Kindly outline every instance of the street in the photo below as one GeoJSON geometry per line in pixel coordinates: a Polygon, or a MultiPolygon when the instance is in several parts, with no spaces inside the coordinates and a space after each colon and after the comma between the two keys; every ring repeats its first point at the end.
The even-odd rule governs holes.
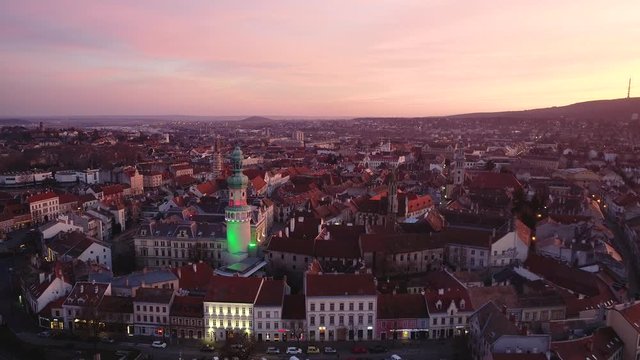
{"type": "MultiPolygon", "coordinates": [[[[213,354],[200,351],[198,347],[169,345],[165,349],[151,348],[152,339],[138,342],[119,342],[113,344],[78,341],[60,340],[49,338],[42,338],[31,332],[23,332],[18,334],[20,339],[26,342],[40,347],[47,348],[47,359],[73,359],[78,358],[78,353],[88,353],[96,349],[106,354],[121,350],[137,350],[155,360],[200,359],[213,359],[213,354]]],[[[366,347],[376,344],[383,344],[389,349],[387,353],[377,354],[352,354],[350,350],[355,343],[349,342],[315,343],[319,347],[330,346],[337,349],[337,354],[301,354],[296,356],[302,360],[306,359],[315,360],[359,359],[380,360],[387,358],[392,354],[400,355],[404,359],[412,360],[423,359],[450,359],[452,352],[452,341],[434,341],[428,340],[420,342],[401,343],[383,342],[357,343],[366,347]]],[[[297,346],[305,350],[306,346],[295,343],[263,343],[256,346],[257,350],[248,359],[287,360],[292,356],[285,354],[286,346],[297,346]],[[267,346],[276,346],[281,353],[277,355],[269,355],[265,353],[267,346]]]]}

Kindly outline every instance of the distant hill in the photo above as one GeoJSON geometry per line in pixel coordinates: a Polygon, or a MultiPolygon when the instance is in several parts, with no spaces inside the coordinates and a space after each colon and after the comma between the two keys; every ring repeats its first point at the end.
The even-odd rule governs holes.
{"type": "Polygon", "coordinates": [[[276,120],[274,120],[270,118],[259,116],[252,116],[238,121],[244,125],[249,125],[256,126],[267,125],[271,124],[276,120]]]}
{"type": "Polygon", "coordinates": [[[449,118],[538,118],[542,119],[559,118],[600,119],[608,119],[629,120],[632,113],[640,113],[640,97],[628,98],[608,100],[599,100],[583,102],[563,106],[516,111],[490,112],[462,114],[449,116],[449,118]]]}

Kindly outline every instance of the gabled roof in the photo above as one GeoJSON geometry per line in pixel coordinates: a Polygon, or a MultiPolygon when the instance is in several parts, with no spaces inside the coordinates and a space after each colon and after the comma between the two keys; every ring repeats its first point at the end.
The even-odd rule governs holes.
{"type": "Polygon", "coordinates": [[[377,294],[374,277],[370,274],[316,274],[306,273],[306,297],[315,296],[374,296],[377,294]]]}
{"type": "Polygon", "coordinates": [[[421,294],[378,294],[377,311],[377,319],[411,319],[428,318],[428,312],[425,299],[421,294]]]}
{"type": "Polygon", "coordinates": [[[283,280],[265,279],[259,293],[254,306],[282,306],[284,300],[286,283],[283,280]]]}
{"type": "Polygon", "coordinates": [[[284,297],[282,314],[281,318],[284,320],[301,320],[306,319],[306,314],[305,295],[301,294],[297,294],[295,295],[285,295],[284,297]]]}
{"type": "Polygon", "coordinates": [[[263,281],[263,278],[259,278],[247,277],[249,278],[238,277],[213,276],[212,281],[203,301],[207,302],[248,303],[253,304],[256,300],[258,293],[263,281]]]}
{"type": "Polygon", "coordinates": [[[425,298],[427,302],[427,306],[430,314],[437,313],[446,313],[452,302],[459,311],[469,312],[474,310],[473,305],[466,287],[446,271],[434,271],[428,273],[424,279],[425,298]]]}
{"type": "Polygon", "coordinates": [[[175,296],[172,304],[170,310],[170,316],[183,317],[192,317],[202,319],[204,313],[203,308],[204,310],[203,302],[204,298],[199,296],[175,296]]]}
{"type": "Polygon", "coordinates": [[[65,300],[63,305],[85,307],[95,307],[99,306],[108,289],[110,288],[110,284],[106,283],[82,282],[76,282],[76,283],[72,290],[65,300]]]}
{"type": "Polygon", "coordinates": [[[199,291],[206,292],[213,277],[213,269],[209,264],[202,262],[197,263],[186,265],[172,269],[171,271],[178,277],[180,290],[181,289],[192,291],[199,291]]]}
{"type": "Polygon", "coordinates": [[[508,319],[506,315],[502,313],[498,307],[493,301],[489,301],[476,311],[472,316],[477,319],[481,335],[486,343],[492,344],[503,335],[519,335],[520,333],[519,329],[508,319]]]}
{"type": "Polygon", "coordinates": [[[31,196],[27,199],[28,203],[32,203],[51,199],[58,198],[58,195],[54,192],[50,191],[42,193],[38,194],[36,194],[31,196]]]}
{"type": "Polygon", "coordinates": [[[591,360],[608,359],[616,352],[623,348],[624,344],[616,332],[610,327],[604,327],[596,330],[592,335],[575,340],[553,342],[550,347],[558,356],[562,360],[591,360]]]}
{"type": "Polygon", "coordinates": [[[134,299],[134,302],[159,303],[157,304],[169,304],[174,294],[174,289],[156,288],[148,288],[139,288],[136,292],[134,299]]]}

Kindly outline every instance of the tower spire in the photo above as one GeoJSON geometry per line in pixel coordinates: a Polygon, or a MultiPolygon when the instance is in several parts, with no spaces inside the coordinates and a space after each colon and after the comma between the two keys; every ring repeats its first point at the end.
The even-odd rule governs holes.
{"type": "Polygon", "coordinates": [[[630,98],[631,81],[631,76],[629,79],[628,85],[628,89],[627,98],[630,98]]]}

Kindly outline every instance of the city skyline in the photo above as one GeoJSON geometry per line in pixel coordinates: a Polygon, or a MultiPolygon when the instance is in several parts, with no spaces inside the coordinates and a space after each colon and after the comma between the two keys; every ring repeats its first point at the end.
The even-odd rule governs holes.
{"type": "Polygon", "coordinates": [[[640,12],[640,3],[625,0],[613,4],[603,1],[545,3],[497,1],[490,8],[474,2],[419,1],[345,2],[191,2],[186,4],[164,1],[126,3],[113,1],[85,4],[80,8],[75,2],[42,3],[35,1],[3,2],[0,18],[0,79],[3,83],[0,99],[0,116],[131,115],[206,115],[347,116],[424,116],[486,111],[519,110],[626,96],[628,78],[633,78],[631,96],[640,81],[640,48],[633,43],[640,35],[640,26],[634,15],[640,12]]]}

